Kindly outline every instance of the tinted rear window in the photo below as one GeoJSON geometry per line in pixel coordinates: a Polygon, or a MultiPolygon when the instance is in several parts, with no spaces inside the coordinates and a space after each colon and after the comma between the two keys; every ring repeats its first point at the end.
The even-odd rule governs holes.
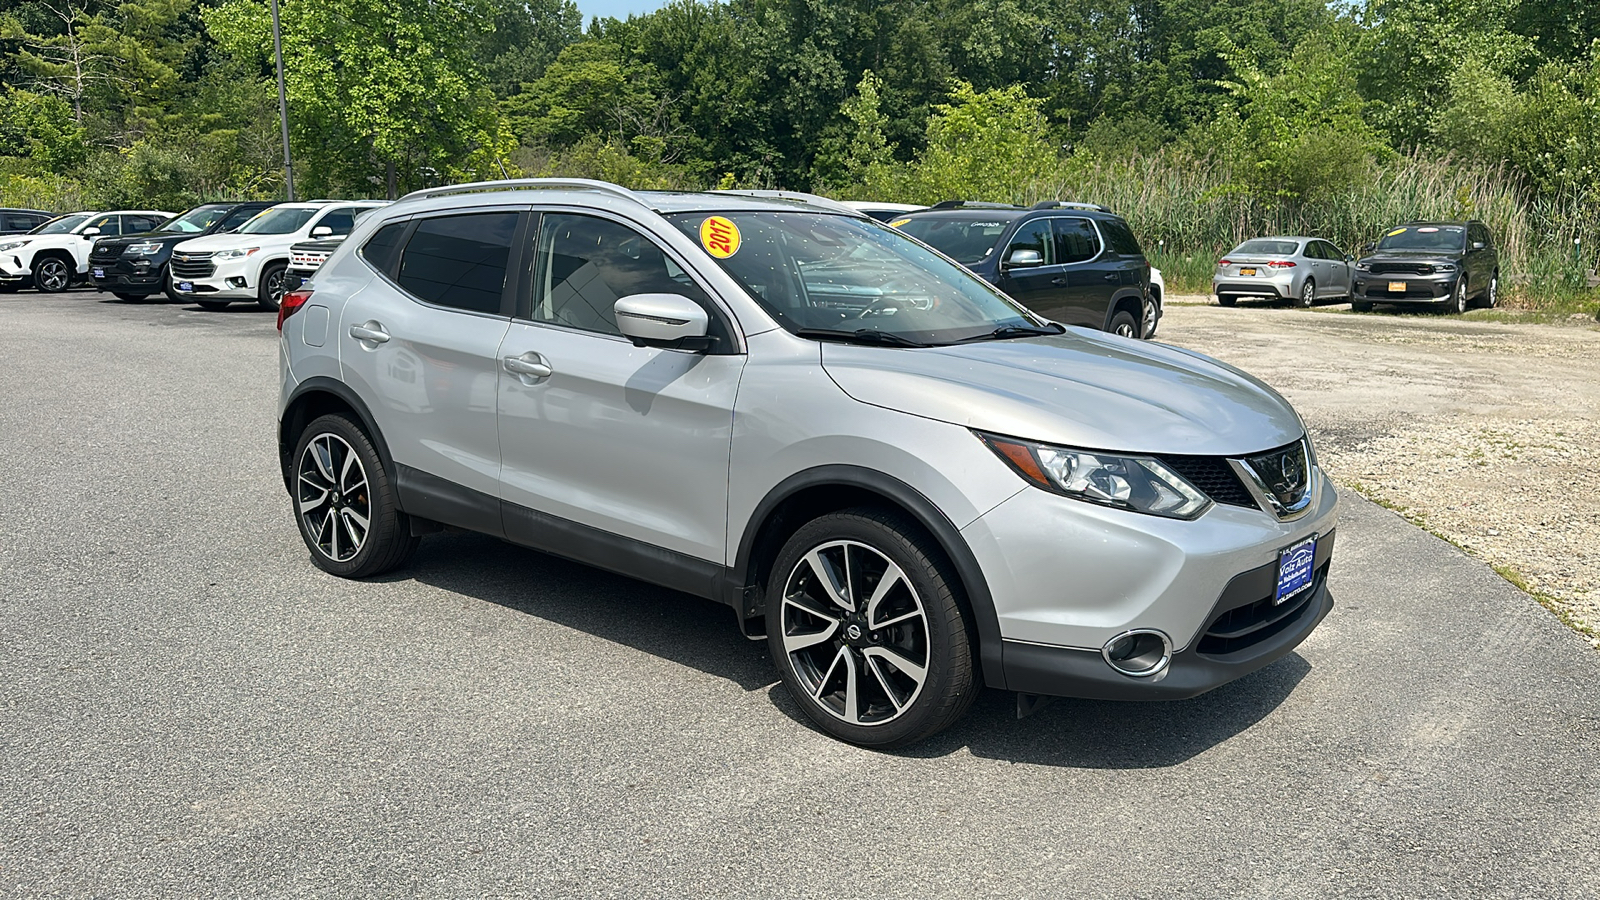
{"type": "Polygon", "coordinates": [[[377,268],[386,274],[392,273],[396,253],[400,240],[409,222],[399,222],[386,225],[379,229],[361,248],[361,255],[377,268]]]}
{"type": "Polygon", "coordinates": [[[1299,242],[1292,241],[1270,240],[1251,240],[1241,244],[1233,250],[1231,254],[1287,256],[1294,255],[1299,251],[1299,242]]]}
{"type": "Polygon", "coordinates": [[[402,253],[397,281],[406,290],[421,299],[441,306],[486,313],[500,313],[507,268],[519,214],[514,212],[466,214],[427,219],[418,224],[402,253]]]}

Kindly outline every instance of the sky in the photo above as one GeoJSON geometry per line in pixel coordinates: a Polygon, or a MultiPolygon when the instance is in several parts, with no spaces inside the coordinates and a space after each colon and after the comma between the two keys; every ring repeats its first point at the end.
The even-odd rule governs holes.
{"type": "Polygon", "coordinates": [[[653,11],[665,5],[667,0],[577,0],[577,5],[583,16],[584,28],[595,17],[612,17],[624,19],[630,14],[640,14],[653,11]]]}

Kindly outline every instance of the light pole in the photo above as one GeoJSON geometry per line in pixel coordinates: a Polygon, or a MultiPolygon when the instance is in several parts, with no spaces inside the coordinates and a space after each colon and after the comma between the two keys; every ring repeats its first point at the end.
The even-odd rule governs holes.
{"type": "Polygon", "coordinates": [[[293,178],[287,117],[287,107],[281,39],[281,32],[278,0],[271,0],[271,9],[278,95],[280,107],[280,119],[286,180],[287,198],[291,202],[296,199],[293,178]]]}

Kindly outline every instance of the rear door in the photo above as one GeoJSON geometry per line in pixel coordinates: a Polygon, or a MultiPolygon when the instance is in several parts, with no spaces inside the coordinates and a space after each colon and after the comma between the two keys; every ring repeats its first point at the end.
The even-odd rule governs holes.
{"type": "Polygon", "coordinates": [[[402,505],[409,514],[492,534],[502,534],[498,500],[500,460],[496,400],[499,372],[496,354],[509,326],[515,278],[509,276],[527,213],[500,207],[451,212],[385,225],[359,251],[380,272],[343,304],[332,340],[338,341],[343,380],[365,398],[394,459],[402,505]]]}
{"type": "Polygon", "coordinates": [[[1104,328],[1112,299],[1122,284],[1125,275],[1120,257],[1109,251],[1099,230],[1090,218],[1072,216],[1051,218],[1057,251],[1057,259],[1063,264],[1067,286],[1067,300],[1071,313],[1066,323],[1100,329],[1104,328]]]}
{"type": "MultiPolygon", "coordinates": [[[[728,470],[735,394],[745,361],[733,342],[730,322],[670,251],[626,222],[596,215],[546,211],[538,228],[531,287],[498,352],[500,443],[504,462],[501,489],[508,538],[613,569],[623,560],[661,560],[658,548],[715,566],[725,562],[728,470]],[[637,293],[672,293],[691,297],[707,309],[719,351],[703,353],[636,347],[616,328],[614,301],[637,293]]],[[[710,584],[681,584],[661,572],[683,574],[683,566],[660,568],[644,563],[637,576],[704,594],[710,584]]]]}

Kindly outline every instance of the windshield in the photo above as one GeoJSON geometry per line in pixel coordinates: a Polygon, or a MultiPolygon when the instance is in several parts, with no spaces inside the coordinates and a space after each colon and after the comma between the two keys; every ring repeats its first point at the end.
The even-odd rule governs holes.
{"type": "Polygon", "coordinates": [[[241,234],[289,234],[297,231],[319,210],[312,208],[294,208],[276,207],[266,211],[247,222],[236,231],[241,234]]]}
{"type": "Polygon", "coordinates": [[[1464,248],[1465,230],[1462,226],[1404,226],[1390,230],[1378,241],[1377,250],[1458,251],[1464,248]]]}
{"type": "Polygon", "coordinates": [[[1292,241],[1259,239],[1244,242],[1227,255],[1255,255],[1288,256],[1294,255],[1298,252],[1299,246],[1298,242],[1292,241]]]}
{"type": "Polygon", "coordinates": [[[959,262],[969,265],[981,262],[992,253],[999,238],[1009,223],[1009,219],[960,217],[954,218],[927,216],[912,218],[897,227],[904,232],[930,245],[959,262]]]}
{"type": "Polygon", "coordinates": [[[820,329],[848,334],[866,330],[927,344],[947,343],[986,336],[1002,328],[1038,328],[1042,322],[973,275],[876,221],[803,212],[743,212],[712,215],[701,213],[669,216],[676,226],[702,246],[715,261],[788,330],[820,329]]]}
{"type": "Polygon", "coordinates": [[[96,214],[92,212],[66,215],[55,218],[35,228],[30,234],[62,234],[69,233],[96,214]]]}
{"type": "Polygon", "coordinates": [[[205,206],[193,209],[169,220],[158,229],[156,233],[193,234],[205,231],[222,218],[230,208],[226,206],[205,206]]]}

